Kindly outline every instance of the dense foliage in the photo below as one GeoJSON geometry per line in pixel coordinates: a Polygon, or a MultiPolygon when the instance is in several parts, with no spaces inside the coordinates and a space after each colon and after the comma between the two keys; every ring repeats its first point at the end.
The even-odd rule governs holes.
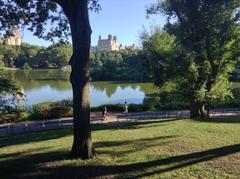
{"type": "Polygon", "coordinates": [[[135,81],[141,81],[147,80],[151,79],[147,76],[148,72],[144,65],[141,50],[138,50],[129,49],[120,51],[104,52],[96,52],[91,54],[90,59],[90,75],[93,80],[117,80],[126,81],[130,80],[135,81]]]}
{"type": "Polygon", "coordinates": [[[60,43],[49,46],[49,47],[45,48],[47,47],[42,47],[34,45],[24,44],[20,47],[11,46],[2,44],[1,46],[0,44],[0,59],[1,63],[3,63],[5,67],[13,67],[22,68],[26,63],[32,68],[51,68],[53,67],[60,68],[65,66],[68,65],[68,62],[72,53],[72,48],[70,44],[60,43]]]}
{"type": "Polygon", "coordinates": [[[232,94],[229,88],[229,75],[234,69],[240,56],[239,52],[240,42],[239,36],[240,32],[239,19],[239,10],[240,0],[221,0],[217,1],[197,0],[166,0],[159,1],[148,8],[148,13],[153,14],[162,13],[168,17],[168,22],[165,27],[166,32],[157,32],[142,42],[147,52],[145,56],[151,56],[151,63],[154,64],[154,72],[160,75],[155,75],[156,83],[161,84],[168,80],[174,80],[177,84],[177,92],[182,94],[191,104],[191,116],[194,117],[200,116],[205,118],[207,112],[204,108],[204,104],[217,99],[222,99],[232,94]]]}
{"type": "MultiPolygon", "coordinates": [[[[113,80],[130,81],[128,80],[138,81],[149,80],[150,78],[148,70],[145,65],[145,61],[142,57],[142,51],[135,49],[127,49],[120,51],[113,51],[109,52],[105,51],[99,52],[95,52],[90,54],[90,75],[92,80],[113,80]]],[[[35,69],[58,68],[62,68],[69,65],[69,60],[71,56],[72,52],[72,48],[71,44],[62,43],[58,43],[47,47],[42,47],[28,44],[24,44],[20,47],[16,47],[7,45],[0,45],[0,66],[21,68],[25,70],[35,69]]]]}

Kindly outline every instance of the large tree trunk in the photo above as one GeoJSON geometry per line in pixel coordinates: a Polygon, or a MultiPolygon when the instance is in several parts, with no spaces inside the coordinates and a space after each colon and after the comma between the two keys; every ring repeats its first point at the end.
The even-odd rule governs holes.
{"type": "Polygon", "coordinates": [[[209,109],[206,109],[204,103],[197,100],[195,100],[191,102],[190,113],[190,117],[193,118],[199,118],[204,119],[209,118],[209,109]]]}
{"type": "Polygon", "coordinates": [[[73,159],[79,158],[84,159],[89,159],[93,157],[93,146],[91,138],[90,122],[89,89],[89,55],[91,40],[91,29],[89,21],[88,10],[88,0],[69,0],[66,4],[64,9],[67,16],[69,20],[72,36],[73,54],[70,60],[70,64],[72,68],[70,79],[72,85],[73,93],[73,109],[74,113],[73,126],[73,134],[74,136],[72,148],[70,156],[73,159]]]}

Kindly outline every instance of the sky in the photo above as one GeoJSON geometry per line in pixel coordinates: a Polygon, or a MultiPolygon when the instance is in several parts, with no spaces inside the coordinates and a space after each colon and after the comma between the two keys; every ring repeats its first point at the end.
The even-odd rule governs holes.
{"type": "MultiPolygon", "coordinates": [[[[144,27],[148,29],[153,26],[157,25],[162,27],[165,22],[165,18],[160,15],[154,15],[147,19],[146,16],[146,6],[158,0],[100,0],[100,4],[103,9],[98,13],[90,12],[90,20],[93,33],[92,34],[92,45],[96,45],[100,34],[103,38],[107,38],[108,34],[116,35],[118,38],[118,43],[125,45],[130,45],[134,44],[139,45],[139,35],[144,27]]],[[[32,44],[47,46],[51,44],[51,42],[45,41],[34,36],[29,31],[25,30],[23,37],[23,42],[26,42],[32,44]]]]}

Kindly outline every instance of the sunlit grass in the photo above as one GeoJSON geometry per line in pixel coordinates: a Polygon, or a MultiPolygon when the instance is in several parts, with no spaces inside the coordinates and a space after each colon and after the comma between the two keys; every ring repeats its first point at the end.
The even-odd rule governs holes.
{"type": "Polygon", "coordinates": [[[64,178],[77,176],[80,178],[97,177],[144,178],[240,178],[240,117],[225,119],[212,119],[209,121],[187,120],[154,121],[129,123],[113,125],[97,125],[93,126],[93,139],[97,154],[94,159],[88,161],[76,160],[66,160],[72,143],[71,129],[63,129],[18,135],[0,137],[0,165],[1,167],[0,178],[13,177],[45,178],[57,177],[64,178]]]}

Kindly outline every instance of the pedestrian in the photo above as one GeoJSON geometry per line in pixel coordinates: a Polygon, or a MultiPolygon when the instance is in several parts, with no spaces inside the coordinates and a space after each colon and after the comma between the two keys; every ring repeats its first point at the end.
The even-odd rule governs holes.
{"type": "Polygon", "coordinates": [[[105,105],[102,112],[103,120],[103,122],[106,118],[107,112],[107,107],[105,105]]]}
{"type": "Polygon", "coordinates": [[[127,101],[125,101],[124,106],[124,112],[122,113],[128,113],[128,106],[127,101]]]}

